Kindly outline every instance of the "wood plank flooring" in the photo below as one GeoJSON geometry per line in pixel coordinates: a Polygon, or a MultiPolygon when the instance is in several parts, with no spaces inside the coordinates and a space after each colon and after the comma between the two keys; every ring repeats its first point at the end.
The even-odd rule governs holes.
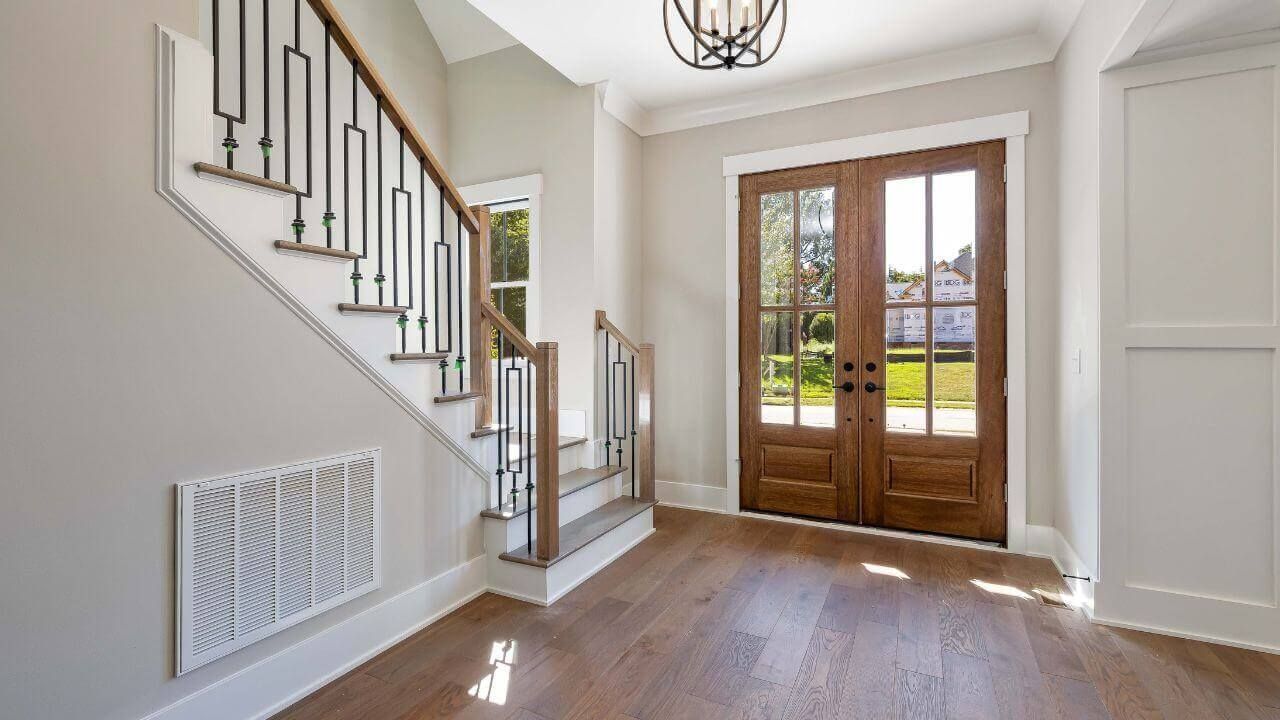
{"type": "Polygon", "coordinates": [[[1280,720],[1280,656],[1089,624],[1077,610],[1043,603],[1035,591],[1063,592],[1061,580],[1046,560],[756,519],[700,513],[661,506],[655,508],[656,533],[551,607],[544,608],[490,594],[482,596],[277,715],[277,720],[473,718],[499,720],[777,720],[839,718],[922,720],[941,718],[1064,720],[1162,718],[1208,720],[1280,720]]]}

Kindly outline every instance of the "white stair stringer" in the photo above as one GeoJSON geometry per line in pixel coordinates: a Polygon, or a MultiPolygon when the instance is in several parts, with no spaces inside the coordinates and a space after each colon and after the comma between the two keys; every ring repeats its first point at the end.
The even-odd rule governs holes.
{"type": "Polygon", "coordinates": [[[157,25],[157,191],[231,257],[396,402],[475,473],[487,482],[493,477],[489,465],[492,446],[468,437],[475,424],[473,402],[436,404],[430,395],[434,385],[424,373],[439,372],[437,367],[392,363],[388,355],[396,348],[398,337],[394,317],[343,316],[336,307],[344,298],[350,270],[347,263],[320,262],[277,251],[272,243],[288,236],[292,214],[290,196],[266,189],[199,175],[193,165],[206,159],[209,123],[217,119],[212,106],[213,57],[199,41],[157,25]]]}

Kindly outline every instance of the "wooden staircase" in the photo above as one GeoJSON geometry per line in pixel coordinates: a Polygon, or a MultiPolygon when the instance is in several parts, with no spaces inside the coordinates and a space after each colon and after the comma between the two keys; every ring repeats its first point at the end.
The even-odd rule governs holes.
{"type": "MultiPolygon", "coordinates": [[[[489,209],[468,205],[329,0],[308,0],[307,4],[324,29],[324,99],[312,103],[327,135],[316,186],[311,188],[312,147],[306,147],[307,189],[271,177],[271,120],[267,118],[251,133],[243,103],[238,118],[220,110],[208,77],[197,77],[194,68],[208,67],[194,40],[168,49],[184,62],[171,61],[174,100],[162,108],[160,191],[213,237],[265,282],[279,288],[324,327],[335,347],[344,345],[401,396],[403,401],[488,472],[490,506],[479,515],[485,529],[489,584],[492,590],[542,603],[551,602],[653,531],[653,346],[633,343],[598,310],[594,317],[605,382],[595,388],[606,414],[579,434],[562,435],[557,343],[532,341],[490,303],[489,209]],[[330,52],[350,63],[351,119],[330,117],[330,52]],[[357,133],[370,138],[378,136],[377,184],[355,177],[345,144],[357,133]],[[334,196],[350,199],[352,186],[368,184],[367,193],[378,193],[376,234],[371,229],[372,206],[356,220],[342,217],[334,196]],[[245,170],[247,158],[234,156],[240,124],[242,137],[262,133],[262,175],[245,170]],[[390,253],[384,242],[382,207],[407,208],[409,232],[403,244],[398,229],[390,233],[390,253]],[[399,343],[374,354],[368,340],[379,320],[397,328],[399,343]],[[343,292],[337,286],[327,307],[315,301],[316,289],[340,273],[351,281],[343,292]],[[387,126],[399,138],[400,151],[383,170],[382,135],[387,126]],[[427,218],[426,199],[438,193],[439,224],[427,218]],[[356,116],[369,97],[376,98],[376,119],[356,116]],[[286,225],[253,226],[254,217],[286,218],[286,225]],[[196,98],[203,97],[203,117],[186,117],[196,98]],[[199,145],[209,137],[210,118],[223,141],[199,145]],[[409,342],[410,326],[421,335],[420,349],[409,342]],[[341,167],[331,150],[335,141],[343,147],[341,167]],[[447,234],[449,213],[456,217],[457,234],[447,234]],[[434,236],[429,274],[427,232],[434,236]],[[514,395],[508,379],[519,379],[519,395],[514,395]],[[224,156],[225,165],[208,161],[216,153],[224,156]],[[341,189],[333,187],[335,173],[342,177],[341,189]],[[355,97],[357,77],[365,94],[355,97]],[[436,343],[429,344],[428,322],[436,343]]],[[[281,83],[267,67],[265,83],[279,91],[281,83]]],[[[215,75],[220,53],[235,51],[214,45],[215,75]]],[[[296,37],[287,52],[300,51],[304,38],[296,37]]],[[[290,136],[285,128],[284,155],[288,159],[290,136]]]]}

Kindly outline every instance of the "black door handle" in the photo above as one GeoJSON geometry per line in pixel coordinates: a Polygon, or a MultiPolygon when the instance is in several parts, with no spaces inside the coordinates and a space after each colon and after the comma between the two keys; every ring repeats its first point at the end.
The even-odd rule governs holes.
{"type": "Polygon", "coordinates": [[[870,382],[870,381],[865,384],[864,388],[867,393],[873,393],[877,391],[881,391],[885,388],[877,386],[875,382],[870,382]]]}
{"type": "Polygon", "coordinates": [[[855,384],[851,381],[847,381],[840,385],[833,385],[833,388],[842,390],[846,392],[853,392],[855,388],[855,384]]]}

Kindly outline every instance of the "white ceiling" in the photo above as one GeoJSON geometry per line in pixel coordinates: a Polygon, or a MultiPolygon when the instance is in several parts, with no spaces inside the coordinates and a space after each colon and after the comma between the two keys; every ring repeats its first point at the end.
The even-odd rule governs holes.
{"type": "Polygon", "coordinates": [[[582,85],[608,82],[608,92],[624,110],[622,119],[643,135],[904,87],[1052,60],[1080,5],[1080,0],[791,0],[784,44],[772,62],[762,68],[711,72],[689,68],[673,55],[664,34],[661,4],[655,0],[465,0],[575,83],[582,85]]]}
{"type": "Polygon", "coordinates": [[[1206,0],[1184,1],[1172,3],[1142,44],[1141,50],[1146,51],[1170,48],[1176,46],[1214,41],[1252,33],[1280,28],[1280,0],[1206,0]]]}
{"type": "Polygon", "coordinates": [[[466,0],[415,0],[417,6],[427,23],[447,63],[453,63],[515,45],[517,41],[475,8],[466,0]]]}

